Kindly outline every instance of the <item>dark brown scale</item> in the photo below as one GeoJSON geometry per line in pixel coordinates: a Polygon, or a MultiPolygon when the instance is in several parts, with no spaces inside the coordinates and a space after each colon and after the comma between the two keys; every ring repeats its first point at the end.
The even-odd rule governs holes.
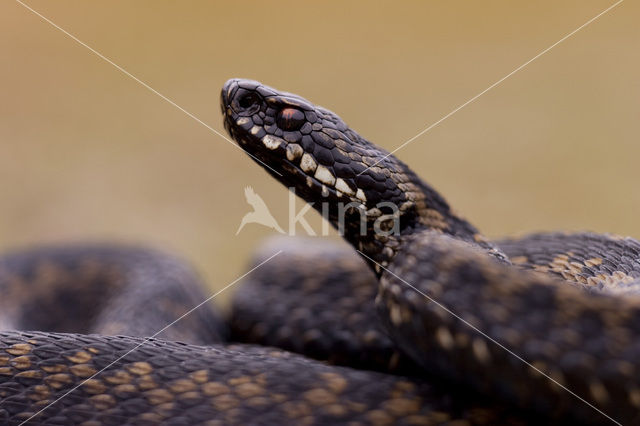
{"type": "Polygon", "coordinates": [[[328,136],[324,131],[320,132],[313,132],[311,135],[315,143],[327,149],[331,149],[335,146],[334,145],[333,139],[328,136]]]}
{"type": "Polygon", "coordinates": [[[300,130],[301,134],[306,135],[310,134],[312,131],[312,124],[307,121],[305,121],[305,122],[301,128],[300,130]]]}
{"type": "MultiPolygon", "coordinates": [[[[351,161],[348,156],[347,156],[341,152],[338,148],[334,147],[331,150],[332,155],[334,159],[337,163],[340,163],[348,166],[351,161]]],[[[352,170],[353,173],[355,173],[355,170],[352,170]]]]}
{"type": "MultiPolygon", "coordinates": [[[[302,137],[301,133],[300,132],[286,131],[283,134],[283,139],[288,142],[295,143],[300,141],[302,137]]],[[[265,134],[261,135],[264,136],[264,135],[265,134]]]]}
{"type": "Polygon", "coordinates": [[[342,134],[341,132],[332,128],[326,128],[321,132],[327,135],[330,141],[332,141],[332,143],[327,147],[331,147],[335,143],[334,141],[341,138],[342,134]]]}
{"type": "Polygon", "coordinates": [[[323,131],[326,131],[331,129],[335,129],[336,126],[335,126],[334,122],[328,119],[323,119],[322,121],[323,131]]]}
{"type": "Polygon", "coordinates": [[[314,106],[307,101],[295,95],[288,94],[283,96],[276,95],[267,99],[267,102],[273,102],[296,108],[305,111],[310,111],[314,110],[314,106]]]}
{"type": "Polygon", "coordinates": [[[275,134],[277,127],[275,124],[270,124],[265,126],[265,131],[269,134],[275,134]]]}
{"type": "Polygon", "coordinates": [[[267,116],[263,117],[264,123],[266,126],[271,126],[275,124],[275,120],[273,117],[266,115],[267,116]]]}
{"type": "Polygon", "coordinates": [[[272,89],[265,86],[259,86],[254,89],[259,93],[259,94],[265,98],[275,95],[274,91],[272,89]]]}
{"type": "Polygon", "coordinates": [[[301,140],[301,144],[306,153],[314,153],[316,146],[311,136],[307,135],[304,135],[301,140]]]}
{"type": "Polygon", "coordinates": [[[335,161],[330,150],[322,148],[314,150],[314,154],[315,158],[318,162],[320,164],[328,166],[334,165],[335,161]]]}
{"type": "Polygon", "coordinates": [[[377,184],[376,182],[371,176],[367,174],[368,175],[360,175],[355,177],[356,184],[365,191],[369,189],[375,188],[377,184]]]}
{"type": "Polygon", "coordinates": [[[308,122],[312,124],[316,123],[317,119],[317,115],[312,111],[305,111],[305,117],[308,122]]]}

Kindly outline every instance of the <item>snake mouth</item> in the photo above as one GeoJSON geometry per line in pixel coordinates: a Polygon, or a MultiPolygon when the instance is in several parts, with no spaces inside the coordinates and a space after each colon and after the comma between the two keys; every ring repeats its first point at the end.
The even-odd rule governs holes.
{"type": "Polygon", "coordinates": [[[308,201],[317,201],[324,198],[363,206],[368,201],[365,192],[356,185],[358,163],[354,162],[348,155],[350,141],[348,137],[334,128],[324,129],[327,120],[318,116],[324,112],[298,96],[276,91],[256,81],[232,79],[225,84],[220,95],[225,129],[241,148],[247,152],[269,172],[285,185],[296,189],[298,194],[308,201]],[[326,134],[334,132],[333,136],[326,134]]]}

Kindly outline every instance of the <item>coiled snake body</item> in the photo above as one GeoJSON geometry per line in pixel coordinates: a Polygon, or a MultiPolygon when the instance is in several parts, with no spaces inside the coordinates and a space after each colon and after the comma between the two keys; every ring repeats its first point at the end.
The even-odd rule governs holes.
{"type": "Polygon", "coordinates": [[[470,424],[529,423],[563,421],[634,423],[640,421],[640,296],[640,243],[632,239],[586,233],[533,235],[521,239],[491,242],[451,210],[446,201],[403,163],[358,135],[333,113],[292,94],[280,92],[254,81],[233,79],[224,84],[221,99],[225,127],[240,146],[276,178],[324,213],[358,253],[326,243],[273,242],[255,256],[259,264],[276,245],[286,252],[252,274],[235,298],[228,325],[206,305],[167,328],[205,298],[193,273],[170,256],[141,249],[97,246],[53,247],[11,254],[0,261],[1,325],[4,330],[44,330],[36,332],[5,331],[0,333],[0,421],[5,423],[88,424],[191,424],[266,423],[439,424],[458,421],[470,424]],[[344,366],[340,367],[261,345],[276,346],[344,366]],[[163,329],[154,340],[113,335],[150,336],[163,329]],[[228,337],[243,344],[227,345],[228,337]]]}

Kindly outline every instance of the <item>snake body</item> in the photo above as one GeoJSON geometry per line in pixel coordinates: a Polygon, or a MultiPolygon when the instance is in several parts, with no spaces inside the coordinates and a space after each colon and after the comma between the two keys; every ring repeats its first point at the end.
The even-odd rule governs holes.
{"type": "MultiPolygon", "coordinates": [[[[220,93],[225,127],[238,144],[271,174],[323,213],[357,251],[324,243],[276,242],[287,251],[249,277],[234,299],[228,324],[209,305],[190,311],[206,298],[197,275],[180,261],[160,252],[121,246],[66,246],[22,251],[0,257],[0,324],[0,379],[0,422],[8,424],[204,424],[532,424],[577,421],[591,423],[640,421],[639,328],[640,244],[634,239],[592,234],[541,234],[492,243],[450,208],[445,199],[400,161],[350,129],[337,115],[304,99],[249,80],[230,79],[220,93]]],[[[266,251],[260,251],[253,262],[264,260],[266,251]]]]}
{"type": "Polygon", "coordinates": [[[302,424],[350,423],[355,424],[433,424],[472,418],[477,425],[509,422],[509,410],[498,411],[498,406],[476,402],[463,405],[439,389],[422,380],[331,366],[280,350],[256,346],[198,346],[159,340],[130,337],[29,332],[2,332],[0,336],[0,373],[2,377],[0,392],[11,395],[1,399],[0,420],[3,424],[17,424],[30,418],[52,401],[62,398],[32,420],[34,424],[131,425],[158,425],[278,424],[283,422],[302,424]],[[105,368],[98,378],[86,379],[105,368]],[[70,395],[64,395],[75,386],[80,387],[70,395]],[[117,358],[117,365],[109,366],[117,358]]]}
{"type": "MultiPolygon", "coordinates": [[[[138,247],[108,244],[77,244],[60,247],[50,246],[12,252],[0,257],[0,324],[3,330],[40,330],[111,335],[149,336],[185,313],[192,307],[206,299],[205,287],[196,273],[181,260],[161,251],[138,247]]],[[[177,340],[197,344],[211,344],[226,340],[228,329],[221,316],[207,304],[156,336],[168,340],[177,340]]]]}
{"type": "Polygon", "coordinates": [[[227,325],[211,307],[206,305],[184,316],[194,306],[206,299],[197,276],[178,259],[161,252],[137,247],[76,245],[60,247],[54,246],[11,253],[0,258],[0,286],[3,328],[49,330],[45,332],[0,331],[0,424],[103,425],[191,425],[296,423],[301,424],[443,424],[458,421],[474,424],[526,424],[518,410],[464,391],[456,392],[423,379],[334,366],[287,352],[263,346],[227,343],[227,325]],[[145,339],[173,321],[157,338],[145,339]]]}

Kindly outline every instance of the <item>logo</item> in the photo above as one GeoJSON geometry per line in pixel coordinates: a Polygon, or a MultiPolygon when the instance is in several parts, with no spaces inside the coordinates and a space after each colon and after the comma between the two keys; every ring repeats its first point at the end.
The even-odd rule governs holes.
{"type": "Polygon", "coordinates": [[[259,224],[275,230],[282,234],[286,234],[284,231],[279,225],[271,213],[263,199],[254,191],[252,187],[247,186],[244,191],[246,200],[249,205],[253,207],[253,211],[245,214],[241,221],[241,223],[236,233],[238,235],[245,225],[253,223],[259,224]]]}
{"type": "MultiPolygon", "coordinates": [[[[318,235],[303,216],[317,203],[313,202],[306,203],[302,209],[296,213],[295,207],[296,203],[295,188],[289,188],[288,209],[289,216],[288,221],[288,233],[281,227],[270,211],[262,197],[257,194],[251,186],[247,186],[244,191],[246,202],[254,209],[244,215],[236,234],[237,236],[247,224],[259,224],[283,234],[294,236],[297,224],[303,228],[310,237],[318,235]]],[[[366,235],[372,222],[373,232],[377,235],[389,236],[400,234],[400,213],[398,207],[392,202],[380,202],[373,208],[367,211],[362,203],[353,201],[348,203],[338,202],[337,206],[337,231],[343,236],[345,227],[345,219],[349,211],[357,211],[360,215],[360,235],[366,235]]],[[[328,202],[321,202],[319,210],[323,219],[321,236],[329,235],[329,216],[330,206],[328,202]]],[[[350,221],[355,220],[351,214],[350,221]]]]}

